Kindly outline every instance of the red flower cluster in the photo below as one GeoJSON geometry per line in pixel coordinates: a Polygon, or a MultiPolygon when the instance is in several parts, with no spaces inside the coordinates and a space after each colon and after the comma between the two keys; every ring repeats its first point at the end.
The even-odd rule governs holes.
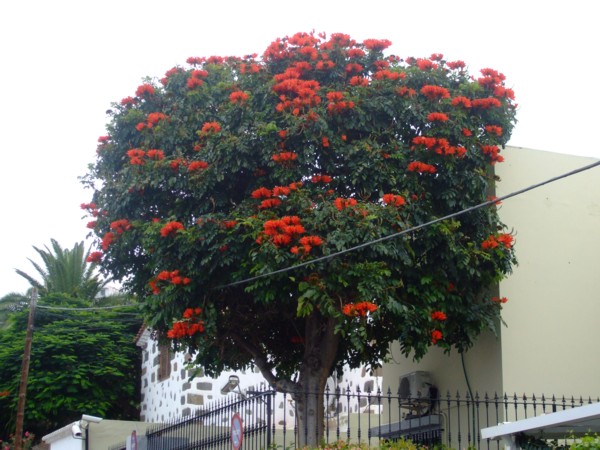
{"type": "Polygon", "coordinates": [[[117,233],[117,234],[121,234],[126,231],[130,229],[131,229],[131,225],[127,219],[119,219],[121,220],[113,221],[110,225],[110,229],[117,233]]]}
{"type": "Polygon", "coordinates": [[[452,106],[459,106],[459,105],[465,108],[471,108],[472,104],[470,99],[466,97],[463,96],[454,97],[451,101],[452,106]]]}
{"type": "Polygon", "coordinates": [[[272,192],[273,196],[278,197],[283,197],[288,196],[291,192],[291,188],[287,186],[277,186],[273,188],[272,192]]]}
{"type": "Polygon", "coordinates": [[[395,92],[399,95],[402,96],[412,97],[416,95],[416,91],[414,89],[405,87],[406,86],[402,86],[402,87],[397,88],[395,92]]]}
{"type": "Polygon", "coordinates": [[[393,81],[406,78],[406,74],[401,72],[386,70],[388,69],[381,69],[374,73],[373,78],[377,80],[383,80],[385,79],[393,81]]]}
{"type": "Polygon", "coordinates": [[[501,245],[508,249],[512,248],[514,239],[512,235],[504,233],[505,234],[490,235],[486,240],[482,242],[481,246],[484,250],[493,249],[501,245]]]}
{"type": "Polygon", "coordinates": [[[181,158],[178,158],[170,162],[170,166],[173,170],[178,171],[180,166],[187,166],[187,162],[181,158]]]}
{"type": "Polygon", "coordinates": [[[438,112],[433,112],[429,114],[428,113],[427,120],[431,122],[438,121],[444,122],[449,120],[448,116],[444,113],[438,112]]]}
{"type": "Polygon", "coordinates": [[[191,283],[191,278],[181,276],[179,270],[172,271],[161,271],[155,278],[150,280],[148,283],[154,295],[160,294],[161,290],[159,283],[169,283],[175,285],[187,285],[191,283]]]}
{"type": "Polygon", "coordinates": [[[416,61],[416,64],[419,69],[423,71],[431,71],[437,68],[438,66],[439,65],[430,60],[418,58],[416,61]]]}
{"type": "Polygon", "coordinates": [[[368,49],[372,51],[381,51],[387,48],[393,44],[390,40],[385,39],[379,40],[381,39],[365,39],[363,42],[363,46],[368,49]]]}
{"type": "Polygon", "coordinates": [[[450,92],[445,88],[440,86],[432,85],[426,85],[421,88],[420,92],[421,92],[424,96],[433,101],[448,98],[450,98],[450,92]]]}
{"type": "Polygon", "coordinates": [[[103,253],[98,251],[93,251],[95,252],[91,252],[86,259],[86,262],[93,263],[97,263],[101,262],[102,256],[103,258],[103,253]]]}
{"type": "Polygon", "coordinates": [[[205,57],[188,57],[186,60],[187,63],[191,65],[200,65],[204,63],[206,59],[205,57]]]}
{"type": "Polygon", "coordinates": [[[192,70],[191,73],[190,77],[187,82],[187,87],[190,89],[194,89],[194,88],[202,86],[204,82],[205,81],[202,80],[208,76],[208,72],[204,70],[192,70]]]}
{"type": "MultiPolygon", "coordinates": [[[[290,67],[280,74],[275,75],[274,78],[277,83],[273,86],[273,90],[279,95],[280,102],[276,106],[276,111],[280,112],[291,111],[293,115],[298,116],[301,112],[306,110],[321,103],[321,97],[316,94],[320,87],[319,83],[315,80],[301,80],[302,72],[298,67],[290,67]]],[[[301,70],[307,68],[300,66],[301,70]]]]}
{"type": "Polygon", "coordinates": [[[260,187],[251,193],[251,197],[256,199],[265,198],[269,198],[273,196],[272,191],[264,187],[260,187]]]}
{"type": "Polygon", "coordinates": [[[410,172],[416,172],[421,174],[425,173],[429,173],[432,174],[437,172],[437,170],[435,166],[421,162],[417,161],[415,161],[408,164],[407,169],[410,172]]]}
{"type": "Polygon", "coordinates": [[[161,150],[155,149],[151,149],[146,152],[146,156],[151,159],[156,160],[160,160],[164,159],[164,152],[161,150]]]}
{"type": "Polygon", "coordinates": [[[204,123],[201,129],[201,135],[207,135],[213,133],[218,133],[221,131],[221,127],[219,123],[218,123],[214,121],[212,122],[208,122],[204,123]]]}
{"type": "Polygon", "coordinates": [[[353,198],[344,199],[344,198],[339,197],[334,200],[334,206],[340,211],[341,211],[347,208],[352,207],[357,205],[357,200],[353,198]]]}
{"type": "Polygon", "coordinates": [[[112,232],[108,232],[102,237],[101,247],[105,252],[114,241],[117,236],[112,232]]]}
{"type": "Polygon", "coordinates": [[[412,139],[413,144],[417,145],[421,145],[425,146],[429,150],[433,150],[437,154],[441,155],[463,157],[466,153],[466,149],[461,146],[451,146],[446,138],[438,138],[422,136],[418,136],[412,139]]]}
{"type": "Polygon", "coordinates": [[[443,321],[447,319],[447,317],[445,313],[441,311],[435,311],[431,313],[431,318],[434,320],[443,321]]]}
{"type": "Polygon", "coordinates": [[[484,145],[483,147],[482,145],[482,150],[485,155],[489,156],[490,160],[490,162],[493,166],[496,162],[503,162],[504,160],[503,156],[499,154],[500,150],[499,147],[492,145],[484,145]]]}
{"type": "Polygon", "coordinates": [[[230,94],[229,98],[232,104],[242,104],[246,101],[248,100],[249,96],[248,94],[242,91],[235,91],[230,94]]]}
{"type": "Polygon", "coordinates": [[[136,97],[141,97],[153,95],[155,93],[155,89],[152,85],[148,84],[142,84],[137,88],[135,93],[136,97]]]}
{"type": "Polygon", "coordinates": [[[144,163],[143,159],[145,155],[145,151],[144,151],[140,149],[132,149],[127,151],[127,156],[129,156],[130,160],[130,164],[135,165],[143,165],[144,163]]]}
{"type": "Polygon", "coordinates": [[[331,183],[332,179],[332,177],[328,175],[313,175],[311,178],[311,182],[316,184],[317,183],[323,183],[328,184],[326,183],[331,183]]]}
{"type": "Polygon", "coordinates": [[[502,304],[507,303],[508,299],[505,297],[492,297],[491,301],[494,303],[502,304]]]}
{"type": "Polygon", "coordinates": [[[160,80],[162,85],[166,86],[168,83],[170,78],[179,73],[183,73],[184,69],[180,67],[174,67],[166,71],[165,76],[160,80]]]}
{"type": "Polygon", "coordinates": [[[203,161],[193,161],[189,163],[188,167],[188,171],[190,172],[194,172],[206,169],[209,166],[207,162],[203,161]]]}
{"type": "Polygon", "coordinates": [[[97,206],[95,203],[91,202],[92,203],[81,203],[80,206],[81,209],[88,210],[93,211],[91,210],[96,210],[97,206]]]}
{"type": "Polygon", "coordinates": [[[342,313],[347,316],[352,317],[366,317],[368,313],[376,311],[378,309],[376,304],[366,301],[362,302],[345,304],[342,308],[342,313]]]}
{"type": "Polygon", "coordinates": [[[183,316],[184,320],[175,322],[172,329],[167,332],[167,337],[171,339],[178,339],[194,335],[205,331],[204,322],[200,318],[202,312],[202,308],[189,308],[184,311],[183,316]]]}
{"type": "Polygon", "coordinates": [[[495,135],[497,136],[501,136],[503,131],[501,127],[500,126],[492,125],[486,125],[485,127],[485,131],[489,134],[495,135]]]}
{"type": "Polygon", "coordinates": [[[402,196],[389,193],[383,195],[382,199],[384,203],[384,204],[399,207],[405,205],[406,201],[405,200],[402,196]]]}
{"type": "Polygon", "coordinates": [[[348,109],[353,109],[355,105],[353,101],[344,101],[344,92],[333,91],[328,93],[326,97],[329,101],[327,108],[328,113],[331,114],[341,113],[348,109]]]}
{"type": "Polygon", "coordinates": [[[465,68],[466,68],[466,63],[463,61],[459,60],[457,61],[449,62],[448,61],[446,65],[449,69],[454,70],[461,70],[465,68]]]}
{"type": "Polygon", "coordinates": [[[497,86],[502,85],[506,77],[502,74],[493,69],[485,68],[480,71],[484,77],[478,79],[477,81],[479,85],[485,87],[489,89],[493,89],[497,86]]]}
{"type": "Polygon", "coordinates": [[[183,224],[179,222],[175,221],[171,221],[164,225],[160,231],[160,233],[162,237],[166,237],[172,235],[176,233],[180,230],[183,230],[184,228],[183,224]]]}
{"type": "Polygon", "coordinates": [[[139,122],[136,126],[136,131],[141,131],[146,128],[151,129],[161,121],[167,119],[167,117],[164,113],[158,112],[154,112],[147,115],[146,122],[139,122]]]}
{"type": "Polygon", "coordinates": [[[433,345],[437,344],[437,342],[443,338],[441,331],[437,330],[433,330],[431,333],[431,341],[433,345]]]}
{"type": "Polygon", "coordinates": [[[361,76],[354,76],[350,78],[349,83],[352,86],[368,86],[369,84],[369,79],[365,77],[361,76]]]}
{"type": "Polygon", "coordinates": [[[276,162],[282,164],[289,163],[292,161],[296,160],[298,155],[296,153],[292,152],[279,152],[281,153],[274,154],[271,159],[276,162]]]}
{"type": "Polygon", "coordinates": [[[473,108],[488,109],[494,107],[501,107],[501,102],[497,99],[493,97],[489,97],[487,98],[473,99],[471,102],[473,108]]]}
{"type": "Polygon", "coordinates": [[[124,98],[120,101],[120,105],[123,106],[129,106],[133,105],[138,102],[137,101],[136,99],[130,96],[124,98]]]}
{"type": "Polygon", "coordinates": [[[282,201],[278,198],[270,198],[262,201],[259,206],[259,209],[266,209],[276,207],[280,205],[282,201]]]}

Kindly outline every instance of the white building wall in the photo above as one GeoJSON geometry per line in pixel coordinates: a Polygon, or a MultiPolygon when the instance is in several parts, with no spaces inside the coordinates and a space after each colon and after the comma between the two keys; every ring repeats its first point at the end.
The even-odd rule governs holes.
{"type": "MultiPolygon", "coordinates": [[[[141,406],[140,420],[148,422],[166,422],[194,414],[198,409],[210,407],[210,403],[224,398],[220,391],[227,382],[230,375],[238,375],[240,380],[239,386],[242,391],[249,389],[268,390],[267,384],[258,370],[241,372],[226,371],[215,378],[205,376],[200,368],[195,372],[186,369],[185,363],[187,355],[181,352],[172,354],[171,361],[171,376],[163,381],[158,381],[159,357],[160,351],[156,341],[152,339],[149,330],[145,330],[138,340],[138,346],[142,347],[141,406]]],[[[372,375],[363,369],[353,370],[347,369],[341,379],[331,378],[328,383],[331,394],[338,386],[344,391],[348,388],[354,393],[358,389],[363,393],[370,390],[376,393],[377,389],[382,389],[380,373],[372,375]]],[[[285,403],[283,395],[278,395],[275,404],[275,416],[277,425],[282,426],[285,414],[285,424],[291,429],[294,425],[293,407],[289,400],[285,403]]],[[[364,399],[361,405],[353,398],[349,405],[347,401],[341,401],[341,414],[355,413],[365,408],[364,399]]],[[[237,390],[226,395],[236,395],[237,390]]]]}

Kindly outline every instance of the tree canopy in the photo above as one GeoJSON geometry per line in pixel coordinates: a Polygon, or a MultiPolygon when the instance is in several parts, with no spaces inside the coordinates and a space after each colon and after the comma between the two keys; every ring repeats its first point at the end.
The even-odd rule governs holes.
{"type": "MultiPolygon", "coordinates": [[[[72,308],[83,308],[91,306],[90,302],[60,294],[51,294],[40,298],[36,313],[25,409],[25,429],[40,437],[80,418],[82,413],[92,414],[113,419],[138,419],[140,354],[133,341],[141,322],[135,307],[113,311],[81,311],[72,308]],[[41,309],[45,306],[60,309],[41,309]]],[[[14,430],[15,418],[28,313],[27,310],[13,313],[9,320],[11,326],[0,332],[0,429],[0,436],[7,438],[14,430]]]]}
{"type": "MultiPolygon", "coordinates": [[[[39,281],[20,270],[16,271],[29,280],[32,286],[40,290],[38,306],[36,310],[25,407],[25,429],[34,432],[38,438],[77,419],[84,413],[119,419],[133,419],[138,417],[140,356],[133,340],[142,323],[137,306],[124,296],[98,297],[105,283],[95,272],[95,264],[86,261],[90,251],[84,251],[83,243],[75,244],[72,249],[64,249],[52,239],[52,250],[34,248],[42,258],[42,265],[30,260],[43,280],[39,281]],[[94,310],[90,307],[116,303],[121,306],[132,305],[128,308],[94,310]]],[[[6,439],[14,430],[27,323],[30,294],[11,293],[0,299],[0,438],[6,439]]]]}
{"type": "Polygon", "coordinates": [[[190,349],[209,374],[228,368],[240,369],[254,362],[276,389],[322,388],[328,375],[345,364],[378,366],[385,359],[389,343],[398,339],[404,352],[422,356],[431,345],[467,350],[483,329],[493,328],[499,320],[502,300],[490,296],[486,290],[509,272],[514,261],[513,239],[500,222],[495,207],[484,208],[384,241],[378,240],[486,201],[494,192],[493,165],[502,161],[501,151],[516,121],[514,95],[501,72],[484,68],[479,79],[470,76],[463,61],[448,61],[438,53],[424,59],[383,54],[391,42],[372,38],[358,43],[346,35],[301,33],[275,40],[260,57],[190,57],[185,64],[168,70],[162,79],[147,78],[133,95],[113,104],[106,135],[99,138],[96,160],[82,182],[94,190],[91,202],[81,206],[94,218],[88,225],[96,236],[99,249],[90,256],[141,298],[148,324],[179,346],[190,349]]]}

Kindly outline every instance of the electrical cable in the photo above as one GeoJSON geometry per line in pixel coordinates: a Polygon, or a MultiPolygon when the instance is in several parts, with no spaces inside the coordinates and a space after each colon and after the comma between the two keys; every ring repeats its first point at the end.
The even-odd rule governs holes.
{"type": "Polygon", "coordinates": [[[235,286],[248,283],[256,280],[287,272],[334,258],[350,252],[354,251],[416,231],[446,220],[453,218],[516,196],[545,185],[590,169],[600,166],[600,160],[593,163],[551,178],[530,186],[462,210],[409,228],[393,234],[385,236],[336,252],[301,263],[252,277],[244,279],[224,285],[217,286],[212,289],[224,289],[235,286]]]}
{"type": "Polygon", "coordinates": [[[118,305],[102,307],[64,307],[42,306],[38,305],[37,307],[43,309],[61,310],[74,311],[86,311],[101,310],[105,310],[123,308],[131,308],[137,305],[118,305]]]}

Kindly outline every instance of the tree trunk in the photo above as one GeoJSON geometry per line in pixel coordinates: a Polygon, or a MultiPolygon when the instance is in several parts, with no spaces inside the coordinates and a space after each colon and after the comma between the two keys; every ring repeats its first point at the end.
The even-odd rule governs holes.
{"type": "Polygon", "coordinates": [[[318,313],[314,313],[306,320],[305,341],[305,352],[296,389],[293,395],[296,405],[297,435],[297,448],[315,447],[321,442],[324,434],[324,392],[327,380],[331,373],[338,347],[339,338],[334,332],[335,323],[333,319],[323,317],[318,313]]]}

